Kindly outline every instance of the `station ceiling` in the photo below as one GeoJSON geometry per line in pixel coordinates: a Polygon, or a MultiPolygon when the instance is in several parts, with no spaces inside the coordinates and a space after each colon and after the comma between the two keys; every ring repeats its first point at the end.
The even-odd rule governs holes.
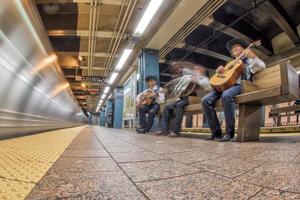
{"type": "MultiPolygon", "coordinates": [[[[180,0],[166,1],[163,12],[172,9],[167,18],[160,22],[159,15],[153,19],[160,27],[151,37],[145,47],[159,50],[160,60],[161,82],[165,83],[170,79],[167,62],[171,60],[187,60],[204,66],[210,69],[215,69],[218,65],[226,63],[231,58],[224,46],[231,38],[241,38],[248,42],[260,39],[263,45],[256,50],[258,55],[271,65],[283,57],[289,57],[296,67],[300,66],[299,55],[299,32],[300,16],[298,12],[300,8],[300,1],[278,0],[180,0]]],[[[86,88],[82,88],[81,81],[76,80],[76,76],[100,76],[105,78],[118,60],[119,54],[130,39],[138,21],[141,17],[149,1],[143,0],[35,0],[39,12],[50,40],[65,74],[71,85],[74,93],[83,108],[89,110],[94,110],[99,99],[97,95],[86,95],[85,90],[90,91],[90,93],[101,92],[105,83],[86,82],[86,88]]]]}

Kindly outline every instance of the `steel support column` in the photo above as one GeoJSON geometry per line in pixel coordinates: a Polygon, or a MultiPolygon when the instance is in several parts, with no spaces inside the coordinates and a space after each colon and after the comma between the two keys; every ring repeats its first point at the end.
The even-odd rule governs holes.
{"type": "Polygon", "coordinates": [[[116,87],[114,91],[114,104],[113,121],[113,128],[117,128],[121,129],[122,127],[123,109],[123,87],[116,87]]]}
{"type": "Polygon", "coordinates": [[[100,118],[99,122],[100,120],[99,125],[101,126],[105,126],[106,120],[105,111],[103,108],[100,112],[100,118]]]}
{"type": "Polygon", "coordinates": [[[105,110],[103,109],[102,108],[100,112],[99,116],[100,114],[99,126],[105,126],[105,120],[106,122],[105,117],[105,110]]]}
{"type": "Polygon", "coordinates": [[[107,100],[105,114],[106,112],[106,126],[110,128],[114,127],[113,126],[113,101],[114,100],[111,99],[107,100]]]}
{"type": "Polygon", "coordinates": [[[156,77],[158,81],[158,85],[159,83],[159,57],[158,52],[157,50],[149,49],[144,49],[142,53],[139,57],[139,67],[139,91],[137,92],[140,92],[146,89],[147,88],[145,79],[146,77],[151,75],[156,77]]]}

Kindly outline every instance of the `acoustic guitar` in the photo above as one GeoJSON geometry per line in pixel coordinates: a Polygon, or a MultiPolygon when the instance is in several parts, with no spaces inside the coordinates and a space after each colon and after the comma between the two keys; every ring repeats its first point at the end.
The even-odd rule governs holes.
{"type": "Polygon", "coordinates": [[[210,78],[210,83],[213,88],[218,92],[222,92],[231,87],[235,84],[239,77],[243,74],[244,70],[244,65],[242,59],[244,52],[248,49],[261,45],[261,41],[259,40],[252,43],[244,50],[240,56],[226,64],[224,68],[224,72],[222,73],[217,73],[210,78]]]}
{"type": "Polygon", "coordinates": [[[146,92],[142,95],[140,99],[140,103],[137,106],[137,108],[143,105],[147,105],[148,106],[154,103],[155,99],[155,97],[159,95],[157,91],[157,89],[153,89],[155,90],[153,91],[149,89],[148,88],[147,92],[146,92]]]}
{"type": "Polygon", "coordinates": [[[155,94],[151,91],[147,91],[147,93],[143,95],[142,99],[141,104],[145,105],[149,105],[148,106],[152,104],[155,100],[155,96],[154,98],[155,94]]]}

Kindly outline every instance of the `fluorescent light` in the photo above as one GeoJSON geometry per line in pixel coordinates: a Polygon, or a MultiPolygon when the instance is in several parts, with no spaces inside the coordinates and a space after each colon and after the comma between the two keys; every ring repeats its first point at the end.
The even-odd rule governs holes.
{"type": "Polygon", "coordinates": [[[117,77],[119,75],[117,74],[119,73],[116,72],[112,73],[108,82],[109,84],[113,84],[113,83],[117,77]]]}
{"type": "Polygon", "coordinates": [[[102,100],[105,99],[106,95],[107,94],[102,94],[101,98],[102,100]]]}
{"type": "Polygon", "coordinates": [[[136,29],[134,33],[135,34],[139,36],[141,36],[145,30],[155,14],[163,1],[164,0],[151,0],[151,1],[148,6],[136,29]]]}
{"type": "Polygon", "coordinates": [[[132,49],[125,49],[115,69],[117,70],[115,71],[118,71],[122,69],[127,59],[131,53],[132,51],[132,49]]]}
{"type": "Polygon", "coordinates": [[[131,88],[127,88],[124,90],[124,94],[125,94],[131,91],[131,88]]]}
{"type": "Polygon", "coordinates": [[[110,88],[109,86],[106,86],[103,92],[104,94],[108,93],[108,92],[110,88]]]}

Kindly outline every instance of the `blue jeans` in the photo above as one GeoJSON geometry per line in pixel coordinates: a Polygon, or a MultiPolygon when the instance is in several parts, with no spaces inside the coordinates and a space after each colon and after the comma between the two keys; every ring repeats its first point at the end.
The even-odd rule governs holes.
{"type": "Polygon", "coordinates": [[[182,121],[184,113],[184,107],[189,104],[187,98],[182,98],[182,99],[176,102],[165,106],[162,117],[161,126],[162,131],[166,132],[169,131],[169,123],[173,113],[176,108],[175,119],[175,123],[173,131],[177,134],[180,134],[181,126],[182,121]]]}
{"type": "Polygon", "coordinates": [[[144,129],[147,133],[150,130],[153,124],[154,119],[156,114],[158,113],[159,109],[159,104],[155,102],[156,103],[154,103],[150,105],[143,105],[143,106],[139,108],[140,128],[144,129]],[[148,122],[146,119],[146,113],[148,113],[148,122]]]}
{"type": "Polygon", "coordinates": [[[221,98],[224,109],[225,120],[226,124],[226,133],[231,135],[232,137],[234,136],[235,124],[235,108],[234,97],[240,94],[241,92],[241,85],[237,84],[221,93],[217,92],[214,90],[210,93],[204,97],[202,99],[202,104],[204,111],[204,113],[208,122],[210,128],[213,135],[219,135],[221,132],[221,128],[220,123],[215,111],[214,106],[216,101],[221,98]]]}

